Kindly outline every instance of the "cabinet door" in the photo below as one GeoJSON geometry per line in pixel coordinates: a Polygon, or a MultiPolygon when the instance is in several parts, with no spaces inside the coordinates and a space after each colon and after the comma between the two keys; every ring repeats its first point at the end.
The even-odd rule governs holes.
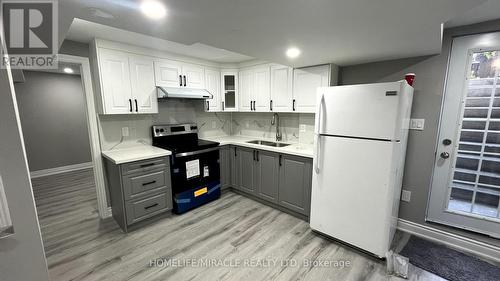
{"type": "Polygon", "coordinates": [[[293,87],[293,98],[295,101],[295,111],[303,112],[315,113],[316,96],[316,92],[318,87],[325,87],[329,85],[329,79],[330,67],[327,65],[320,66],[311,67],[296,69],[294,70],[293,87]]]}
{"type": "Polygon", "coordinates": [[[240,81],[239,89],[239,93],[240,95],[239,100],[240,102],[239,107],[239,111],[249,111],[253,110],[253,97],[252,93],[253,93],[254,78],[253,71],[251,70],[244,70],[239,73],[239,83],[240,81]]]}
{"type": "Polygon", "coordinates": [[[99,52],[100,77],[105,114],[119,114],[132,113],[132,92],[130,80],[130,73],[128,55],[127,53],[101,48],[99,52]]]}
{"type": "Polygon", "coordinates": [[[157,86],[172,87],[180,87],[183,85],[182,76],[182,68],[180,63],[175,61],[165,60],[157,60],[154,62],[155,70],[155,78],[157,86]]]}
{"type": "Polygon", "coordinates": [[[271,98],[272,106],[271,108],[273,112],[292,112],[293,94],[292,89],[293,75],[293,69],[287,66],[277,65],[271,65],[271,98]]]}
{"type": "Polygon", "coordinates": [[[206,99],[205,111],[221,111],[221,97],[220,74],[219,70],[207,68],[205,71],[205,85],[207,90],[213,95],[213,99],[206,99]]]}
{"type": "Polygon", "coordinates": [[[312,185],[312,160],[304,158],[288,155],[281,155],[280,164],[279,191],[279,205],[304,215],[309,216],[310,206],[310,197],[312,185]]]}
{"type": "Polygon", "coordinates": [[[220,173],[221,189],[225,189],[231,186],[231,151],[230,147],[226,146],[225,146],[221,148],[220,149],[220,173]]]}
{"type": "Polygon", "coordinates": [[[255,181],[255,177],[254,175],[255,171],[254,150],[252,149],[242,148],[238,147],[237,150],[237,156],[239,161],[238,166],[239,189],[247,193],[256,194],[255,181]]]}
{"type": "Polygon", "coordinates": [[[256,189],[259,197],[263,199],[274,203],[278,203],[278,190],[279,168],[279,154],[266,151],[257,151],[255,174],[256,189]]]}
{"type": "Polygon", "coordinates": [[[238,71],[234,70],[225,70],[227,71],[222,71],[221,76],[221,103],[222,111],[238,111],[239,96],[238,71]]]}
{"type": "Polygon", "coordinates": [[[270,99],[271,101],[270,92],[270,69],[268,65],[264,67],[260,67],[253,70],[253,76],[254,74],[253,83],[254,81],[253,88],[253,92],[252,94],[254,102],[254,111],[266,112],[270,112],[270,99]]]}
{"type": "Polygon", "coordinates": [[[232,187],[239,190],[239,163],[239,158],[238,151],[237,147],[232,146],[230,149],[231,157],[231,187],[232,187]]]}
{"type": "Polygon", "coordinates": [[[154,74],[154,66],[153,59],[141,56],[130,56],[129,58],[131,79],[130,80],[132,90],[132,94],[134,102],[133,107],[134,112],[139,113],[158,113],[158,106],[156,88],[154,74]]]}
{"type": "Polygon", "coordinates": [[[186,86],[187,88],[191,88],[204,89],[205,87],[205,72],[204,67],[196,65],[186,64],[185,63],[182,67],[182,71],[184,76],[185,76],[186,81],[186,86]]]}

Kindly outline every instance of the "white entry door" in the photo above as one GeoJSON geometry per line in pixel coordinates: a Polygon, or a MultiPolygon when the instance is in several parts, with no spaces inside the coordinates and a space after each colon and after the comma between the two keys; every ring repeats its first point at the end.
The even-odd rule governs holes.
{"type": "Polygon", "coordinates": [[[449,65],[434,171],[427,215],[427,220],[436,222],[485,234],[495,237],[500,237],[500,75],[500,33],[467,36],[454,39],[449,65]]]}

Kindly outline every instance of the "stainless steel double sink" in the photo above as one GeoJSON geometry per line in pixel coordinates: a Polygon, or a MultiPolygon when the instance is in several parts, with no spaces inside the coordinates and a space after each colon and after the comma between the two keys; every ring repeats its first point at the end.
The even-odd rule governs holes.
{"type": "Polygon", "coordinates": [[[251,141],[247,141],[247,143],[262,145],[274,147],[285,147],[290,145],[290,144],[274,142],[273,141],[257,140],[253,140],[251,141]]]}

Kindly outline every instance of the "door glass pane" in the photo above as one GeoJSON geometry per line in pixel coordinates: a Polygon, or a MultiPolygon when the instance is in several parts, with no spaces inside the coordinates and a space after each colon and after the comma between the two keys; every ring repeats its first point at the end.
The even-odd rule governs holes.
{"type": "Polygon", "coordinates": [[[236,107],[235,94],[236,96],[235,88],[236,90],[235,79],[235,75],[224,75],[224,87],[225,103],[225,107],[228,108],[234,108],[236,107]]]}
{"type": "Polygon", "coordinates": [[[450,192],[447,209],[451,211],[482,216],[493,219],[500,219],[499,203],[500,199],[500,97],[500,52],[494,51],[474,53],[472,57],[471,71],[468,81],[467,93],[463,102],[463,113],[460,122],[460,131],[458,135],[458,149],[455,155],[453,177],[450,186],[450,192]]]}

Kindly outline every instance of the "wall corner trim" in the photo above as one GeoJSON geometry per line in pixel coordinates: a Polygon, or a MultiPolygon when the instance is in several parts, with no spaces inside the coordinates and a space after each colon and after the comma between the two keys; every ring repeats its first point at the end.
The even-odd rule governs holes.
{"type": "Polygon", "coordinates": [[[401,231],[409,233],[432,241],[437,243],[444,244],[452,248],[478,256],[492,261],[500,262],[500,247],[455,234],[445,231],[428,226],[402,219],[398,219],[398,224],[397,228],[401,231]]]}
{"type": "Polygon", "coordinates": [[[37,178],[45,176],[54,175],[63,173],[68,172],[81,170],[90,168],[94,167],[92,162],[85,162],[87,163],[83,163],[65,166],[47,169],[35,171],[31,171],[30,173],[30,177],[33,178],[37,178]]]}

